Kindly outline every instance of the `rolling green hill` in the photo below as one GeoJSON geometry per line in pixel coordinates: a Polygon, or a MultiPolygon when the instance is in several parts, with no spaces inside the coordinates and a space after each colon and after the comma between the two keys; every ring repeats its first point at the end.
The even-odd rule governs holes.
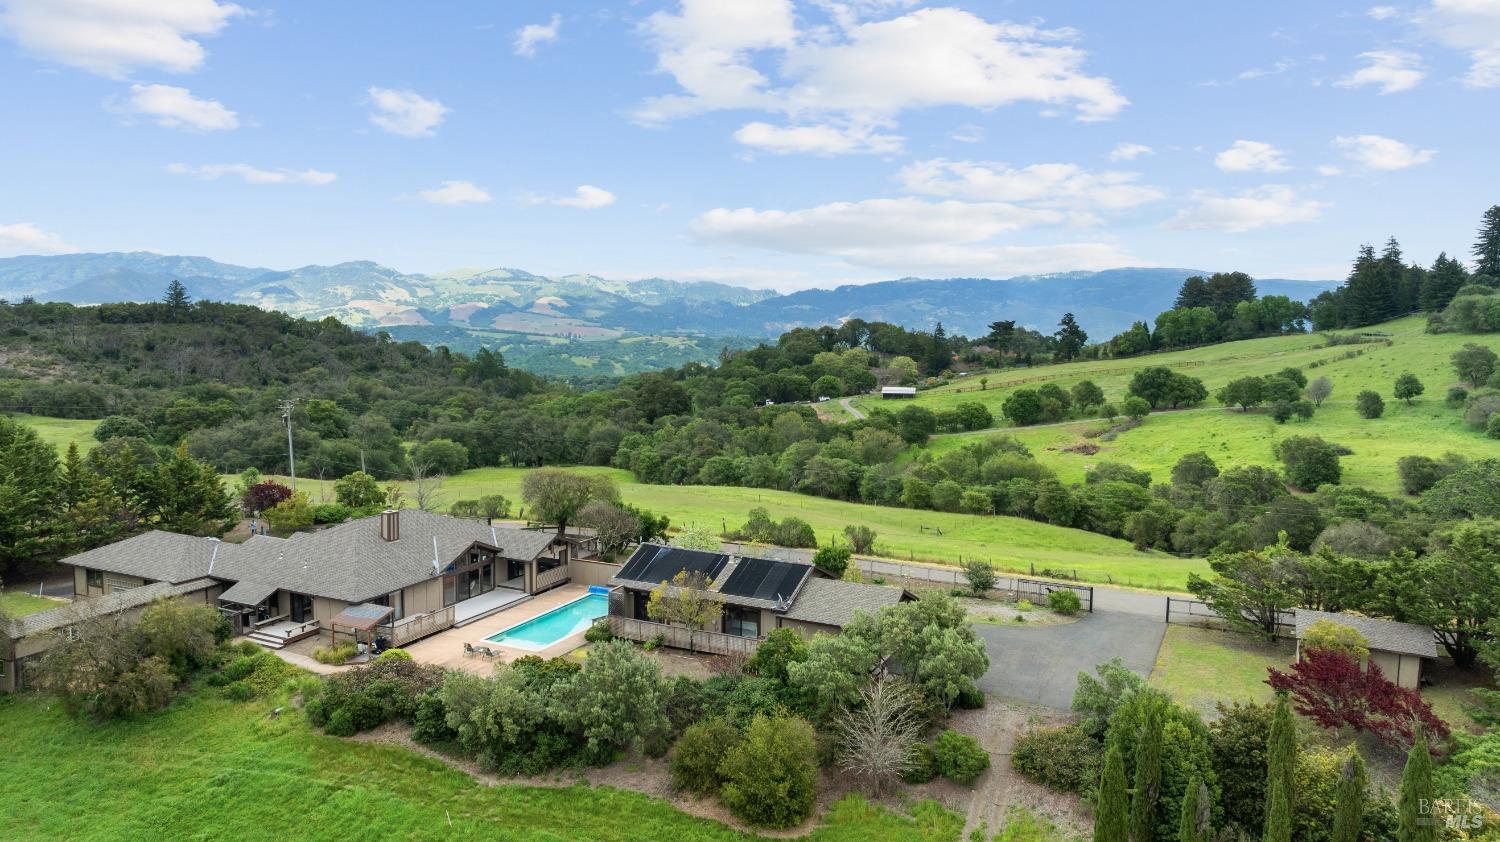
{"type": "MultiPolygon", "coordinates": [[[[1084,433],[1105,426],[1098,418],[1055,425],[1008,429],[1067,481],[1080,481],[1091,465],[1101,461],[1122,462],[1148,471],[1164,482],[1172,464],[1185,453],[1202,450],[1221,464],[1273,464],[1272,445],[1282,437],[1315,434],[1354,451],[1343,459],[1345,481],[1394,494],[1400,491],[1394,464],[1399,457],[1412,454],[1439,455],[1450,450],[1469,455],[1500,447],[1463,423],[1462,412],[1444,405],[1446,389],[1457,382],[1450,363],[1451,354],[1468,341],[1500,349],[1500,337],[1425,333],[1423,317],[1411,317],[1372,327],[1367,332],[1389,334],[1388,341],[1328,347],[1321,336],[1311,334],[1248,340],[1164,354],[988,373],[988,388],[981,390],[977,374],[951,385],[920,393],[914,403],[937,411],[968,401],[983,402],[998,419],[1001,405],[1011,388],[1054,382],[1066,388],[1083,379],[1092,379],[1113,403],[1123,400],[1130,377],[1140,368],[1162,365],[1202,379],[1211,391],[1238,377],[1271,374],[1287,366],[1301,367],[1310,379],[1327,375],[1335,385],[1332,396],[1309,422],[1292,421],[1280,426],[1262,412],[1227,409],[1212,400],[1200,408],[1151,415],[1138,427],[1109,442],[1094,440],[1102,449],[1092,456],[1063,450],[1086,440],[1084,433]],[[1391,397],[1393,379],[1409,370],[1423,382],[1426,392],[1410,406],[1391,397]],[[1354,410],[1354,395],[1367,388],[1385,397],[1386,412],[1380,419],[1364,420],[1354,410]]],[[[937,437],[928,447],[941,454],[995,430],[937,437]]],[[[862,410],[892,406],[871,396],[854,402],[862,410]]]]}

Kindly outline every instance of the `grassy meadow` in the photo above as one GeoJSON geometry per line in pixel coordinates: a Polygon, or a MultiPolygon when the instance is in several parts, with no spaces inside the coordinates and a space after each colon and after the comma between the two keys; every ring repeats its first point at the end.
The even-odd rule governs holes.
{"type": "MultiPolygon", "coordinates": [[[[1207,573],[1206,561],[1135,551],[1128,542],[1092,533],[1017,518],[946,513],[876,506],[831,500],[782,491],[719,486],[673,486],[640,484],[627,471],[604,468],[577,468],[580,472],[609,474],[619,485],[624,501],[670,515],[673,527],[708,526],[719,531],[742,526],[750,509],[763,506],[776,519],[794,515],[809,522],[824,542],[853,522],[866,524],[878,531],[877,554],[900,559],[957,563],[962,559],[983,558],[1002,570],[1026,573],[1047,569],[1076,574],[1086,581],[1182,591],[1189,572],[1207,573]]],[[[523,468],[483,468],[468,470],[447,480],[441,491],[441,503],[499,493],[519,504],[523,468]]],[[[333,498],[332,482],[299,480],[299,487],[316,500],[333,498]]]]}
{"type": "MultiPolygon", "coordinates": [[[[421,839],[598,840],[669,839],[694,842],[759,838],[680,811],[661,799],[607,787],[486,785],[430,757],[400,747],[328,737],[311,730],[301,712],[283,700],[235,703],[202,690],[183,695],[168,710],[127,721],[99,724],[71,719],[49,698],[29,693],[0,698],[0,733],[7,735],[0,762],[0,838],[16,840],[214,839],[421,839]]],[[[932,802],[915,803],[910,819],[851,796],[833,805],[806,840],[840,842],[878,838],[895,842],[958,840],[963,819],[932,802]]]]}
{"type": "Polygon", "coordinates": [[[1266,682],[1268,666],[1285,669],[1293,659],[1294,649],[1289,641],[1269,643],[1245,634],[1183,625],[1168,625],[1149,683],[1169,694],[1178,702],[1206,716],[1214,715],[1217,701],[1264,702],[1273,699],[1273,692],[1266,682]]]}
{"type": "Polygon", "coordinates": [[[57,418],[17,413],[7,413],[7,417],[14,422],[28,426],[35,430],[44,441],[56,447],[60,453],[66,452],[69,443],[77,443],[81,453],[88,451],[96,442],[92,435],[100,420],[72,419],[57,418]]]}
{"type": "Polygon", "coordinates": [[[0,593],[0,615],[16,618],[60,607],[64,603],[18,591],[5,591],[0,593]]]}
{"type": "MultiPolygon", "coordinates": [[[[1458,381],[1451,368],[1450,355],[1468,341],[1500,349],[1500,337],[1425,333],[1423,317],[1409,317],[1369,329],[1390,335],[1390,342],[1320,348],[1322,337],[1306,335],[1258,339],[1122,360],[1090,362],[990,373],[989,388],[981,392],[975,378],[920,394],[916,403],[934,409],[950,408],[960,402],[978,400],[999,417],[999,407],[1012,387],[1053,382],[1065,387],[1084,379],[1093,379],[1114,403],[1122,400],[1131,375],[1141,367],[1165,365],[1203,379],[1211,392],[1236,377],[1271,374],[1287,366],[1302,366],[1309,379],[1327,375],[1335,391],[1311,420],[1278,424],[1263,412],[1224,408],[1211,399],[1205,407],[1150,415],[1139,428],[1122,433],[1093,456],[1064,452],[1064,448],[1087,440],[1083,433],[1105,426],[1097,418],[1049,426],[1004,429],[1024,442],[1065,481],[1080,481],[1091,465],[1101,461],[1119,461],[1151,472],[1158,481],[1166,481],[1171,465],[1184,454],[1202,449],[1222,465],[1275,463],[1271,447],[1282,437],[1313,434],[1349,447],[1354,453],[1344,458],[1345,481],[1393,494],[1400,492],[1394,464],[1399,457],[1414,454],[1438,455],[1449,450],[1472,455],[1496,445],[1463,422],[1461,410],[1445,406],[1445,392],[1458,381]],[[1410,406],[1390,396],[1394,379],[1409,370],[1423,382],[1426,391],[1410,406]],[[1368,388],[1385,397],[1386,411],[1380,419],[1366,420],[1355,412],[1354,396],[1368,388]],[[1313,361],[1325,361],[1316,368],[1305,368],[1313,361]],[[1364,352],[1346,359],[1350,351],[1364,352]]],[[[928,447],[939,454],[995,432],[991,430],[937,437],[928,447]]],[[[856,403],[867,408],[880,401],[864,397],[856,403]]]]}

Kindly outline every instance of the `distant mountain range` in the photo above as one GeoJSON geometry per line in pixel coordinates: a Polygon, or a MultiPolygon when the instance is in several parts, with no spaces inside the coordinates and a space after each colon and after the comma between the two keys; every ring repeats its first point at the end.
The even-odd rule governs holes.
{"type": "MultiPolygon", "coordinates": [[[[1064,312],[1072,312],[1093,338],[1103,339],[1169,308],[1183,279],[1202,270],[1158,268],[1132,268],[995,279],[904,279],[782,294],[719,283],[658,279],[619,281],[588,275],[546,277],[511,268],[463,269],[429,275],[407,274],[366,260],[280,271],[220,263],[207,258],[134,252],[0,258],[0,298],[16,300],[24,297],[81,304],[158,299],[171,279],[180,280],[194,297],[245,303],[310,319],[332,316],[358,328],[386,328],[403,338],[449,343],[458,335],[470,335],[476,344],[547,346],[639,336],[726,337],[772,337],[793,327],[832,324],[854,317],[928,329],[940,321],[950,333],[979,335],[994,321],[1008,318],[1035,329],[1050,330],[1064,312]]],[[[1260,292],[1306,300],[1339,282],[1257,279],[1260,292]]],[[[707,341],[681,353],[712,359],[723,344],[707,341]]]]}

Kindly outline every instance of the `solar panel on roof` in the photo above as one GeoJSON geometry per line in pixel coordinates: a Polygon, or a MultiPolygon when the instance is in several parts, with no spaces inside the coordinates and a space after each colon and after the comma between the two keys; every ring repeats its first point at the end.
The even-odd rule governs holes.
{"type": "Polygon", "coordinates": [[[668,546],[647,544],[640,547],[625,564],[617,575],[619,579],[631,581],[654,582],[669,581],[680,572],[701,573],[711,581],[725,568],[729,557],[724,554],[668,546]]]}
{"type": "Polygon", "coordinates": [[[725,595],[767,600],[790,599],[802,581],[811,571],[811,566],[806,564],[758,558],[742,558],[730,577],[718,590],[725,595]]]}

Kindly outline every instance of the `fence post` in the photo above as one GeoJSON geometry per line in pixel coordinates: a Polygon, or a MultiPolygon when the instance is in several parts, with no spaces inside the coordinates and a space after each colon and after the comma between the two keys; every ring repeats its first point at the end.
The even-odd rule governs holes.
{"type": "Polygon", "coordinates": [[[1171,597],[1165,597],[1165,617],[1164,622],[1170,625],[1171,603],[1171,597]]]}

